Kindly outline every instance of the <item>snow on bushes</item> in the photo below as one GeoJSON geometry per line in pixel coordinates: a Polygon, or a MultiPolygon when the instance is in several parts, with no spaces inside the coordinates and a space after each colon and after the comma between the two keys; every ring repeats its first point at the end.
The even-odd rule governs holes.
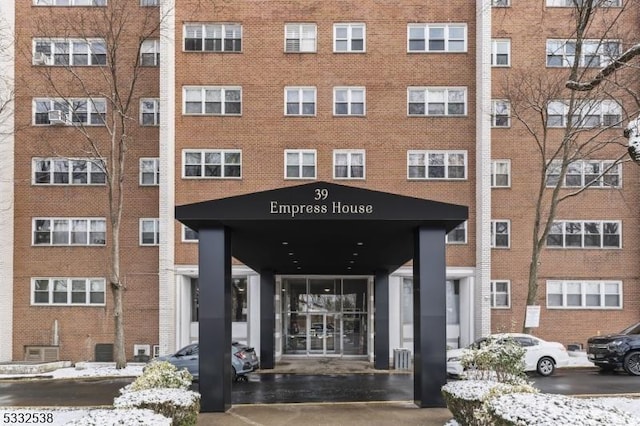
{"type": "Polygon", "coordinates": [[[147,409],[126,410],[100,409],[90,411],[84,416],[78,419],[69,422],[64,426],[105,426],[122,425],[133,426],[137,425],[144,426],[171,426],[171,419],[147,409]]]}
{"type": "Polygon", "coordinates": [[[159,414],[173,419],[172,425],[179,426],[196,425],[198,414],[200,410],[200,394],[192,391],[172,388],[156,388],[125,392],[114,400],[114,407],[119,408],[129,408],[150,409],[159,414]]]}
{"type": "Polygon", "coordinates": [[[517,342],[512,339],[506,338],[500,338],[499,340],[494,337],[488,337],[486,341],[482,342],[479,346],[473,346],[469,348],[461,358],[461,364],[467,370],[465,376],[470,379],[483,380],[495,380],[499,382],[508,383],[521,384],[527,382],[526,378],[524,358],[525,354],[525,349],[517,342]]]}
{"type": "Polygon", "coordinates": [[[153,361],[145,367],[142,375],[138,377],[135,381],[121,389],[121,393],[132,391],[137,391],[145,389],[166,388],[175,388],[187,390],[191,386],[193,378],[191,374],[185,369],[179,370],[171,363],[164,361],[153,361]]]}

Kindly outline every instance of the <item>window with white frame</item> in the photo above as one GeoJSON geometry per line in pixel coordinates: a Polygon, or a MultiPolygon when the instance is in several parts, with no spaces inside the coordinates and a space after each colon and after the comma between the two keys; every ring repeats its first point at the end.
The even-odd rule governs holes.
{"type": "Polygon", "coordinates": [[[139,184],[142,186],[155,186],[159,185],[160,170],[159,166],[160,162],[159,158],[140,158],[139,163],[139,184]]]}
{"type": "Polygon", "coordinates": [[[334,160],[334,179],[364,179],[365,175],[365,150],[334,150],[333,154],[334,160]]]}
{"type": "Polygon", "coordinates": [[[140,125],[145,126],[158,126],[160,123],[160,103],[158,98],[141,98],[140,101],[140,125]]]}
{"type": "MultiPolygon", "coordinates": [[[[597,101],[584,101],[576,103],[573,108],[572,119],[571,126],[579,128],[608,127],[620,127],[622,120],[622,108],[620,104],[613,100],[599,100],[597,101]]],[[[569,110],[570,108],[569,101],[559,100],[551,101],[547,104],[547,127],[565,128],[568,124],[569,110]]]]}
{"type": "Polygon", "coordinates": [[[510,220],[491,220],[491,248],[510,248],[510,220]]]}
{"type": "Polygon", "coordinates": [[[140,52],[140,64],[143,66],[160,66],[160,40],[156,39],[147,39],[142,41],[140,52]]]}
{"type": "MultiPolygon", "coordinates": [[[[619,188],[622,186],[621,169],[621,164],[613,160],[578,160],[568,164],[564,179],[561,187],[581,188],[589,185],[589,188],[619,188]]],[[[549,165],[546,172],[546,187],[555,187],[559,181],[561,170],[562,160],[553,160],[549,165]]]]}
{"type": "Polygon", "coordinates": [[[285,25],[285,46],[284,48],[285,52],[294,53],[311,53],[316,52],[317,32],[316,24],[302,23],[289,23],[285,25]]]}
{"type": "Polygon", "coordinates": [[[491,54],[491,65],[494,67],[510,67],[510,48],[511,44],[509,39],[492,39],[491,46],[492,47],[491,54]]]}
{"type": "Polygon", "coordinates": [[[33,0],[33,5],[36,6],[106,6],[108,0],[33,0]]]}
{"type": "Polygon", "coordinates": [[[546,285],[547,308],[554,309],[621,309],[623,305],[622,281],[588,280],[547,280],[546,285]]]}
{"type": "Polygon", "coordinates": [[[183,88],[183,113],[187,115],[241,115],[242,109],[242,89],[238,87],[208,86],[202,87],[194,87],[188,86],[183,88]]]}
{"type": "Polygon", "coordinates": [[[231,149],[207,149],[203,150],[183,150],[183,178],[205,178],[209,179],[222,178],[242,178],[242,154],[241,150],[231,149]]]}
{"type": "Polygon", "coordinates": [[[140,225],[140,246],[155,246],[159,245],[159,219],[155,218],[142,218],[139,223],[140,225]]]}
{"type": "MultiPolygon", "coordinates": [[[[621,54],[621,45],[620,41],[614,40],[583,40],[582,44],[582,48],[578,62],[579,66],[584,67],[601,67],[610,63],[621,54]]],[[[571,67],[576,60],[576,41],[570,40],[549,39],[546,43],[547,67],[571,67]]]]}
{"type": "MultiPolygon", "coordinates": [[[[546,0],[546,7],[575,7],[577,3],[577,5],[582,5],[584,1],[580,0],[563,0],[546,0]]],[[[594,6],[599,7],[620,7],[622,4],[622,0],[593,0],[594,6]]]]}
{"type": "Polygon", "coordinates": [[[613,249],[621,248],[621,231],[622,225],[621,221],[587,220],[561,220],[552,222],[547,239],[547,248],[598,248],[613,249]]]}
{"type": "Polygon", "coordinates": [[[105,169],[105,165],[103,161],[98,159],[78,158],[34,158],[32,162],[33,178],[32,183],[35,185],[104,185],[106,181],[105,169]]]}
{"type": "Polygon", "coordinates": [[[465,221],[458,225],[446,235],[446,244],[467,244],[467,221],[465,221]]]}
{"type": "Polygon", "coordinates": [[[360,53],[365,52],[365,37],[366,27],[364,23],[338,23],[333,26],[334,32],[334,52],[343,52],[360,53]]]}
{"type": "Polygon", "coordinates": [[[462,116],[467,114],[467,89],[464,87],[452,87],[448,88],[434,87],[409,87],[407,96],[408,112],[408,116],[462,116]]]}
{"type": "Polygon", "coordinates": [[[31,305],[37,305],[101,305],[105,305],[106,281],[104,278],[57,278],[31,278],[31,305]]]}
{"type": "Polygon", "coordinates": [[[105,126],[106,110],[106,100],[98,98],[72,98],[68,99],[54,98],[35,98],[33,101],[33,123],[36,125],[73,125],[90,126],[94,125],[101,126],[105,126]]]}
{"type": "Polygon", "coordinates": [[[334,115],[364,116],[366,112],[365,98],[366,96],[364,87],[336,87],[333,92],[334,98],[334,115]]]}
{"type": "Polygon", "coordinates": [[[183,28],[184,40],[184,50],[188,52],[242,52],[242,25],[235,23],[194,23],[192,24],[185,24],[183,28]]]}
{"type": "Polygon", "coordinates": [[[81,245],[97,245],[104,246],[106,243],[106,219],[102,218],[34,218],[32,223],[33,229],[32,245],[51,245],[58,246],[81,245]]]}
{"type": "Polygon", "coordinates": [[[424,24],[408,24],[408,35],[407,48],[408,52],[467,52],[467,25],[462,23],[440,24],[424,24]]]}
{"type": "Polygon", "coordinates": [[[182,227],[182,242],[195,242],[197,243],[199,239],[198,232],[183,224],[182,227]]]}
{"type": "Polygon", "coordinates": [[[106,64],[106,44],[104,40],[95,38],[80,39],[36,38],[33,42],[34,47],[32,64],[37,65],[68,66],[100,66],[106,64]]]}
{"type": "Polygon", "coordinates": [[[290,150],[285,150],[284,154],[285,168],[285,179],[315,179],[317,166],[316,161],[316,150],[298,150],[292,149],[290,150]]]}
{"type": "Polygon", "coordinates": [[[492,160],[491,181],[491,187],[494,188],[506,187],[510,187],[510,160],[492,160]]]}
{"type": "Polygon", "coordinates": [[[510,127],[511,123],[510,102],[507,100],[492,100],[492,111],[491,115],[492,119],[492,126],[497,128],[501,127],[506,128],[510,127]]]}
{"type": "Polygon", "coordinates": [[[495,7],[509,7],[510,5],[510,0],[492,0],[492,6],[495,7]]]}
{"type": "Polygon", "coordinates": [[[317,89],[314,87],[285,87],[285,115],[296,116],[314,116],[316,113],[316,107],[317,89]]]}
{"type": "Polygon", "coordinates": [[[140,0],[140,6],[158,6],[159,4],[159,0],[140,0]]]}
{"type": "Polygon", "coordinates": [[[491,282],[491,308],[502,309],[506,309],[510,308],[510,281],[506,280],[496,280],[491,282]]]}
{"type": "Polygon", "coordinates": [[[467,151],[433,151],[409,150],[407,154],[408,156],[408,179],[440,179],[463,180],[467,178],[466,174],[467,164],[467,151]]]}

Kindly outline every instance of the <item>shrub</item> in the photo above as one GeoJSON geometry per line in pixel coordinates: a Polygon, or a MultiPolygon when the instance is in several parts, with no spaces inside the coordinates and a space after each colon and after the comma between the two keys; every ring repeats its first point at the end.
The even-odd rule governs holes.
{"type": "Polygon", "coordinates": [[[137,391],[129,391],[114,400],[114,406],[117,408],[127,408],[150,409],[159,414],[173,419],[172,426],[195,426],[197,423],[198,414],[200,410],[200,394],[192,391],[182,389],[170,388],[157,388],[155,389],[145,389],[137,391]]]}
{"type": "Polygon", "coordinates": [[[147,365],[142,374],[133,382],[120,390],[121,393],[132,391],[137,391],[146,389],[165,388],[175,388],[187,390],[191,387],[193,376],[185,369],[179,370],[173,365],[165,361],[154,361],[147,365]]]}
{"type": "Polygon", "coordinates": [[[101,409],[98,410],[92,410],[82,417],[65,423],[66,426],[102,426],[125,425],[132,426],[136,425],[145,426],[171,426],[171,419],[155,413],[150,410],[139,410],[101,409]]]}
{"type": "Polygon", "coordinates": [[[500,338],[500,339],[490,337],[477,347],[472,347],[462,356],[461,361],[462,366],[467,370],[465,374],[466,378],[478,380],[493,380],[504,383],[509,383],[518,385],[529,383],[525,371],[525,364],[524,362],[525,350],[520,344],[511,339],[500,338]]]}

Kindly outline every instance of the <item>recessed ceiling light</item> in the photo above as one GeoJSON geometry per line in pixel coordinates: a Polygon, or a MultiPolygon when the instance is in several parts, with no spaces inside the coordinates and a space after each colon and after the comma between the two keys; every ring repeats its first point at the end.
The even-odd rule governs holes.
{"type": "Polygon", "coordinates": [[[358,256],[358,254],[359,253],[355,252],[351,255],[356,256],[358,256]]]}
{"type": "Polygon", "coordinates": [[[283,245],[288,245],[288,242],[287,241],[283,241],[282,244],[283,245]]]}
{"type": "Polygon", "coordinates": [[[293,256],[295,254],[292,252],[288,252],[289,257],[290,256],[293,256]]]}
{"type": "Polygon", "coordinates": [[[363,246],[364,243],[362,242],[357,242],[356,244],[359,246],[363,246]]]}

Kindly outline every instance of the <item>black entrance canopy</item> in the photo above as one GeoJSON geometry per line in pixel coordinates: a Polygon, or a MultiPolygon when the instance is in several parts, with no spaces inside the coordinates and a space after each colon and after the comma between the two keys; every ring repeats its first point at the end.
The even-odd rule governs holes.
{"type": "Polygon", "coordinates": [[[282,324],[276,324],[276,275],[313,274],[374,276],[374,365],[376,369],[389,369],[389,274],[413,258],[414,380],[414,401],[421,407],[444,407],[440,389],[446,382],[446,276],[445,235],[468,217],[468,207],[324,182],[305,184],[175,207],[176,218],[199,234],[199,386],[202,412],[222,412],[231,407],[231,346],[220,343],[231,342],[231,258],[235,258],[260,273],[260,369],[269,369],[275,366],[275,336],[282,324]]]}
{"type": "Polygon", "coordinates": [[[413,258],[414,251],[413,242],[415,229],[421,226],[440,227],[447,233],[468,218],[468,207],[324,182],[306,184],[180,206],[176,208],[176,218],[195,231],[214,225],[227,227],[231,232],[231,255],[257,272],[268,268],[278,274],[306,274],[361,275],[383,269],[392,272],[413,258]]]}

